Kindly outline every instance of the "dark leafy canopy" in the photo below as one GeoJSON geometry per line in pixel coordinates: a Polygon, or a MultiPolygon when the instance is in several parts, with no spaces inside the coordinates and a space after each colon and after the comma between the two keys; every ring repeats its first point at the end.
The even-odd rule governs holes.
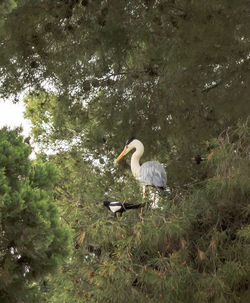
{"type": "MultiPolygon", "coordinates": [[[[112,145],[125,141],[130,135],[136,133],[148,147],[152,140],[145,134],[154,133],[155,142],[159,141],[162,147],[161,159],[173,145],[179,145],[179,137],[185,144],[185,150],[178,150],[182,157],[189,157],[191,153],[199,152],[194,143],[207,138],[207,134],[216,135],[233,121],[247,113],[249,89],[247,85],[249,81],[249,1],[192,1],[188,0],[142,1],[79,1],[75,0],[61,1],[24,1],[17,1],[17,7],[6,17],[0,55],[2,86],[1,95],[13,94],[27,87],[41,87],[57,89],[58,98],[53,103],[53,108],[47,109],[48,98],[37,107],[44,113],[43,106],[53,114],[54,137],[68,140],[83,132],[89,148],[102,149],[104,139],[109,140],[112,145]]],[[[156,153],[156,149],[150,148],[152,155],[156,153]]],[[[49,119],[50,115],[42,118],[49,119]]]]}
{"type": "Polygon", "coordinates": [[[198,302],[233,302],[248,303],[249,296],[250,257],[249,226],[250,222],[249,199],[250,192],[249,181],[249,147],[250,129],[248,123],[243,123],[236,129],[229,130],[211,142],[213,148],[207,155],[206,163],[202,162],[200,173],[205,170],[208,176],[204,181],[191,183],[184,188],[174,190],[159,201],[161,209],[144,208],[143,213],[144,220],[140,220],[137,210],[126,212],[122,218],[115,221],[108,219],[109,213],[103,210],[102,201],[105,195],[112,199],[119,197],[138,203],[142,200],[136,184],[132,182],[131,177],[127,177],[125,182],[115,182],[108,172],[105,176],[97,169],[92,168],[82,160],[81,154],[72,151],[58,154],[50,159],[62,168],[57,190],[57,197],[63,204],[64,217],[75,231],[73,261],[64,265],[61,274],[50,280],[51,290],[48,295],[50,302],[105,302],[198,302]]]}
{"type": "Polygon", "coordinates": [[[50,290],[46,297],[49,302],[158,302],[235,302],[246,303],[249,296],[249,124],[246,119],[249,112],[249,0],[216,1],[164,0],[156,1],[99,1],[89,0],[42,1],[16,0],[17,8],[6,11],[1,30],[1,95],[16,94],[26,88],[31,89],[25,100],[27,106],[26,115],[32,121],[34,139],[60,152],[53,156],[40,156],[44,161],[48,159],[59,168],[59,180],[54,194],[62,217],[74,231],[75,250],[71,262],[65,264],[60,275],[48,279],[50,290]],[[160,199],[161,209],[144,209],[143,220],[139,219],[137,211],[126,213],[120,221],[107,220],[108,215],[102,207],[102,201],[107,199],[111,201],[125,199],[132,203],[142,203],[138,185],[133,179],[124,159],[116,169],[113,161],[120,152],[125,142],[132,134],[145,144],[144,160],[159,160],[167,168],[169,193],[160,199]]]}
{"type": "Polygon", "coordinates": [[[69,234],[67,230],[61,226],[55,203],[53,201],[53,189],[56,179],[56,174],[55,169],[52,165],[39,163],[34,164],[29,158],[31,151],[31,147],[23,142],[23,138],[19,134],[19,130],[15,130],[11,131],[6,128],[0,129],[0,301],[4,303],[25,302],[33,302],[37,300],[39,296],[36,283],[47,274],[54,271],[57,267],[69,253],[69,234]]]}

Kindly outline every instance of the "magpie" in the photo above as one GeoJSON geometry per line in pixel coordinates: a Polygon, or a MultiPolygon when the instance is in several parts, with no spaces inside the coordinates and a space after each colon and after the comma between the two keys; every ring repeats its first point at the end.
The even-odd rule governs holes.
{"type": "Polygon", "coordinates": [[[114,213],[114,218],[116,218],[116,214],[119,213],[120,213],[120,216],[122,216],[122,213],[129,209],[137,209],[143,206],[143,204],[133,204],[125,202],[117,201],[112,202],[108,201],[104,201],[103,204],[103,206],[107,207],[110,211],[114,213]]]}

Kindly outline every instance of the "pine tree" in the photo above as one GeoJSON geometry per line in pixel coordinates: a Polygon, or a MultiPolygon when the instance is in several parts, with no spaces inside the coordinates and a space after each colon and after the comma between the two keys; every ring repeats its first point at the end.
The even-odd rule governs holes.
{"type": "Polygon", "coordinates": [[[25,100],[27,106],[26,115],[33,123],[33,139],[40,144],[43,153],[54,147],[55,156],[39,155],[46,162],[51,162],[59,168],[59,180],[55,193],[61,216],[74,232],[74,253],[71,261],[65,264],[60,275],[49,278],[50,291],[46,298],[48,302],[164,302],[246,302],[249,295],[249,201],[249,126],[247,120],[249,113],[249,46],[249,1],[191,1],[187,0],[135,1],[112,0],[108,1],[38,1],[17,1],[17,7],[6,14],[0,52],[2,95],[16,94],[27,87],[31,89],[25,100]],[[160,208],[144,207],[142,221],[137,211],[127,213],[116,221],[109,219],[109,215],[102,205],[103,199],[126,200],[135,203],[142,203],[140,187],[132,177],[127,158],[122,160],[119,166],[114,166],[114,160],[123,147],[123,143],[133,134],[146,145],[142,161],[158,160],[166,167],[168,176],[168,192],[160,198],[160,208]]]}
{"type": "Polygon", "coordinates": [[[191,183],[183,190],[176,190],[170,193],[160,201],[161,208],[155,209],[144,207],[142,221],[138,211],[127,213],[114,221],[102,206],[103,197],[127,199],[132,202],[142,202],[138,186],[131,180],[131,176],[125,176],[126,180],[119,184],[111,180],[115,177],[101,174],[99,167],[89,168],[77,152],[65,152],[52,157],[52,161],[62,168],[57,193],[59,201],[66,200],[63,206],[64,218],[75,232],[73,257],[71,262],[64,265],[62,272],[56,279],[50,280],[51,286],[49,302],[71,302],[129,302],[247,302],[249,295],[249,283],[248,278],[250,273],[249,246],[249,204],[248,197],[250,192],[249,181],[249,126],[247,122],[225,131],[219,138],[207,143],[209,150],[206,158],[201,165],[205,165],[208,177],[199,183],[191,183]]]}
{"type": "Polygon", "coordinates": [[[28,144],[24,143],[23,138],[20,134],[20,130],[9,130],[3,127],[0,131],[0,207],[0,262],[0,299],[2,303],[29,302],[33,302],[41,298],[41,293],[39,287],[39,281],[45,278],[46,274],[53,273],[69,253],[69,241],[70,239],[68,230],[61,226],[56,206],[53,200],[53,189],[56,179],[56,169],[50,164],[35,163],[29,159],[31,148],[28,144]]]}

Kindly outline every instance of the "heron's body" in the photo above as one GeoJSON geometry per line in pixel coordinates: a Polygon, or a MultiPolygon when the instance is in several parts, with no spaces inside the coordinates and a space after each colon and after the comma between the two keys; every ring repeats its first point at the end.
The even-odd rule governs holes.
{"type": "Polygon", "coordinates": [[[130,138],[132,139],[128,140],[123,151],[117,159],[117,162],[132,149],[136,149],[131,158],[131,170],[134,177],[144,186],[152,186],[163,189],[166,187],[166,181],[167,179],[165,170],[159,162],[155,161],[150,161],[146,162],[140,166],[140,159],[144,152],[144,147],[142,143],[138,140],[134,138],[130,138]]]}
{"type": "Polygon", "coordinates": [[[139,180],[143,185],[150,186],[154,186],[158,188],[163,189],[166,187],[166,173],[164,169],[160,163],[156,161],[148,161],[143,164],[140,168],[140,175],[139,180]]]}

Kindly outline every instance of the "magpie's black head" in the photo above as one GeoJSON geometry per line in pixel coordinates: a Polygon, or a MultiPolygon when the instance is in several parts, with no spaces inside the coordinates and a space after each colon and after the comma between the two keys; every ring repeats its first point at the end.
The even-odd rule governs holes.
{"type": "Polygon", "coordinates": [[[109,207],[110,203],[109,201],[104,201],[103,204],[103,206],[108,207],[109,207]]]}
{"type": "Polygon", "coordinates": [[[127,141],[125,144],[126,145],[130,144],[134,139],[137,139],[133,136],[128,140],[127,141]]]}

